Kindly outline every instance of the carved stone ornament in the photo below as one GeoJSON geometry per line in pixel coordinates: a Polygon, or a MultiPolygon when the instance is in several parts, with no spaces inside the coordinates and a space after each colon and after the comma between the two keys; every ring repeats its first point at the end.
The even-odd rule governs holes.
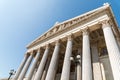
{"type": "Polygon", "coordinates": [[[49,48],[50,45],[48,44],[46,44],[46,48],[49,48]]]}
{"type": "Polygon", "coordinates": [[[45,35],[44,35],[40,38],[41,40],[45,38],[45,35]]]}
{"type": "Polygon", "coordinates": [[[66,26],[63,24],[62,24],[58,27],[62,27],[60,28],[62,29],[66,26]]]}
{"type": "Polygon", "coordinates": [[[77,22],[77,20],[73,20],[72,23],[72,24],[76,24],[77,22]]]}
{"type": "Polygon", "coordinates": [[[102,24],[102,28],[109,27],[110,27],[110,20],[105,20],[101,21],[98,23],[102,24]]]}
{"type": "Polygon", "coordinates": [[[33,49],[30,53],[30,55],[33,55],[34,51],[33,49]]]}
{"type": "Polygon", "coordinates": [[[86,28],[82,30],[84,36],[85,35],[89,35],[89,28],[86,28]]]}
{"type": "Polygon", "coordinates": [[[60,40],[57,40],[55,41],[56,45],[60,45],[60,40]]]}
{"type": "Polygon", "coordinates": [[[57,30],[57,28],[54,28],[53,31],[54,34],[57,30]]]}
{"type": "Polygon", "coordinates": [[[58,31],[62,30],[62,28],[63,27],[59,26],[58,31]]]}
{"type": "Polygon", "coordinates": [[[46,36],[47,38],[50,34],[51,36],[51,32],[49,31],[46,36]]]}
{"type": "Polygon", "coordinates": [[[40,48],[38,48],[37,51],[37,53],[40,53],[40,48]]]}
{"type": "Polygon", "coordinates": [[[73,35],[71,34],[69,35],[68,36],[68,40],[73,40],[73,35]]]}
{"type": "Polygon", "coordinates": [[[28,51],[27,53],[26,51],[25,56],[29,56],[30,55],[28,51]]]}
{"type": "Polygon", "coordinates": [[[65,27],[69,27],[71,25],[68,21],[68,23],[66,23],[65,27]]]}

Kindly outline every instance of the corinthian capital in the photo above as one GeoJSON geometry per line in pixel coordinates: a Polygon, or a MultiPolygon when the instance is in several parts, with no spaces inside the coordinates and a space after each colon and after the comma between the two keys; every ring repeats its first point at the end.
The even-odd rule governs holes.
{"type": "Polygon", "coordinates": [[[38,47],[37,52],[40,53],[40,48],[39,49],[38,47]]]}
{"type": "Polygon", "coordinates": [[[56,40],[55,43],[55,45],[60,45],[60,40],[56,40]]]}
{"type": "Polygon", "coordinates": [[[29,55],[33,55],[34,57],[34,50],[31,50],[29,53],[29,55]]]}
{"type": "Polygon", "coordinates": [[[24,56],[29,56],[31,54],[28,52],[26,52],[24,56]]]}
{"type": "Polygon", "coordinates": [[[50,43],[46,44],[46,49],[49,48],[50,44],[48,44],[50,43]]]}
{"type": "Polygon", "coordinates": [[[83,35],[89,35],[89,28],[86,28],[82,30],[83,35]]]}
{"type": "Polygon", "coordinates": [[[102,24],[102,28],[109,27],[110,27],[110,20],[104,20],[98,23],[102,24]]]}
{"type": "Polygon", "coordinates": [[[68,36],[68,40],[72,40],[73,39],[73,35],[71,34],[69,35],[68,36]]]}

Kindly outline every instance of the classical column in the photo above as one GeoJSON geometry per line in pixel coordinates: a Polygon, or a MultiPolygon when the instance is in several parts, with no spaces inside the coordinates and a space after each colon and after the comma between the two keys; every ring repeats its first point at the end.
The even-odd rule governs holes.
{"type": "Polygon", "coordinates": [[[105,21],[103,21],[102,24],[103,31],[106,44],[107,48],[110,61],[113,74],[114,78],[114,80],[120,80],[120,52],[119,47],[115,39],[114,35],[112,31],[111,26],[108,22],[107,20],[105,21]]]}
{"type": "Polygon", "coordinates": [[[81,80],[81,66],[80,62],[81,61],[77,62],[77,80],[81,80]]]}
{"type": "MultiPolygon", "coordinates": [[[[111,28],[113,32],[113,34],[114,34],[118,44],[120,50],[120,38],[119,34],[120,32],[117,33],[117,30],[116,30],[114,25],[112,21],[110,19],[109,23],[111,23],[111,28]]],[[[118,30],[119,32],[119,28],[117,28],[118,30]]]]}
{"type": "Polygon", "coordinates": [[[70,74],[70,67],[71,63],[70,59],[72,52],[72,39],[70,35],[68,38],[66,50],[65,55],[63,66],[61,77],[61,80],[69,80],[70,74]]]}
{"type": "MultiPolygon", "coordinates": [[[[32,79],[33,80],[34,80],[36,72],[37,72],[37,67],[36,67],[33,74],[32,79]]],[[[38,63],[37,62],[37,64],[38,64],[38,63]]]]}
{"type": "Polygon", "coordinates": [[[13,80],[17,80],[25,64],[27,60],[29,55],[27,54],[25,54],[25,56],[21,64],[16,73],[14,78],[13,79],[13,80]]]}
{"type": "Polygon", "coordinates": [[[102,74],[99,60],[98,51],[97,45],[98,44],[94,43],[91,45],[92,55],[92,59],[93,63],[92,61],[93,67],[93,76],[94,80],[102,80],[102,74]]]}
{"type": "Polygon", "coordinates": [[[81,48],[78,48],[78,55],[76,57],[76,70],[77,68],[76,76],[76,80],[81,80],[82,78],[81,71],[82,73],[81,69],[82,71],[81,66],[82,66],[81,63],[81,48]]]}
{"type": "Polygon", "coordinates": [[[78,65],[76,65],[77,69],[77,80],[81,80],[82,79],[81,76],[81,59],[80,55],[77,55],[77,59],[78,59],[76,64],[78,65]]]}
{"type": "Polygon", "coordinates": [[[18,79],[19,80],[23,80],[29,67],[32,61],[34,53],[33,55],[33,52],[32,52],[29,57],[21,73],[18,79]]]}
{"type": "Polygon", "coordinates": [[[58,59],[59,55],[60,45],[59,41],[57,41],[55,47],[51,60],[48,71],[46,77],[46,79],[44,80],[54,80],[57,68],[58,59]]]}
{"type": "Polygon", "coordinates": [[[37,71],[35,75],[35,76],[34,80],[41,80],[42,74],[44,70],[45,64],[48,57],[49,50],[49,46],[47,45],[44,53],[40,63],[37,71]]]}
{"type": "Polygon", "coordinates": [[[41,80],[45,80],[46,76],[49,66],[50,62],[50,58],[48,58],[44,71],[42,76],[41,80]]]}
{"type": "Polygon", "coordinates": [[[38,49],[38,51],[33,62],[32,66],[28,75],[28,79],[26,80],[32,80],[32,78],[35,68],[40,57],[40,49],[38,49]]]}
{"type": "Polygon", "coordinates": [[[93,80],[92,75],[92,68],[91,59],[90,46],[89,37],[89,33],[86,28],[84,31],[83,29],[83,48],[82,61],[82,80],[93,80]]]}

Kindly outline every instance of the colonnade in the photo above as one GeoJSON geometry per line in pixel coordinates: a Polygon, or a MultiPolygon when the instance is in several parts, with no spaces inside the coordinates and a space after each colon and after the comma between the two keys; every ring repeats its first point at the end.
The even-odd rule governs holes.
{"type": "MultiPolygon", "coordinates": [[[[50,46],[48,45],[46,45],[46,47],[39,65],[36,73],[34,74],[33,74],[37,64],[41,55],[40,47],[37,51],[37,53],[35,57],[32,66],[31,64],[30,72],[28,74],[28,80],[32,80],[32,76],[35,75],[34,80],[54,80],[56,74],[58,62],[59,60],[60,48],[61,44],[60,40],[56,40],[58,41],[55,41],[55,47],[50,61],[48,64],[47,62],[48,66],[46,69],[48,71],[44,72],[45,67],[46,67],[45,65],[47,61],[49,54],[50,50],[50,46]]],[[[108,21],[104,21],[100,24],[102,24],[102,27],[105,40],[106,45],[108,52],[109,57],[112,70],[113,74],[114,80],[120,80],[120,50],[118,44],[116,40],[113,32],[111,26],[108,21]]],[[[93,74],[92,66],[90,46],[91,46],[90,43],[89,33],[88,29],[83,29],[85,30],[82,30],[82,49],[82,62],[81,66],[78,62],[77,66],[77,70],[80,70],[80,71],[77,71],[77,80],[93,80],[94,77],[93,76],[94,72],[93,74]],[[79,68],[82,67],[82,70],[79,68]]],[[[67,41],[65,53],[63,64],[61,76],[60,80],[70,80],[70,68],[71,62],[70,58],[72,55],[73,39],[71,35],[67,36],[67,41]]],[[[32,61],[34,56],[33,52],[29,53],[31,54],[25,54],[24,58],[19,68],[18,69],[17,73],[16,73],[14,78],[12,79],[15,80],[23,80],[30,65],[32,61]]],[[[96,47],[97,46],[92,47],[95,49],[96,47]]],[[[95,52],[94,50],[93,52],[95,52]]]]}

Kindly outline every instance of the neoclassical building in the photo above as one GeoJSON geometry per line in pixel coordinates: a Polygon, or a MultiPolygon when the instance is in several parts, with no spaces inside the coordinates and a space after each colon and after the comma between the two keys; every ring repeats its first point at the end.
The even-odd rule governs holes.
{"type": "Polygon", "coordinates": [[[110,6],[107,2],[103,6],[76,17],[60,23],[57,23],[50,29],[42,35],[33,41],[28,45],[27,46],[27,51],[25,54],[24,58],[17,71],[13,79],[14,80],[24,80],[25,76],[26,76],[28,80],[120,80],[120,32],[116,21],[114,17],[114,15],[110,6]],[[27,76],[26,75],[27,72],[27,76]]]}

